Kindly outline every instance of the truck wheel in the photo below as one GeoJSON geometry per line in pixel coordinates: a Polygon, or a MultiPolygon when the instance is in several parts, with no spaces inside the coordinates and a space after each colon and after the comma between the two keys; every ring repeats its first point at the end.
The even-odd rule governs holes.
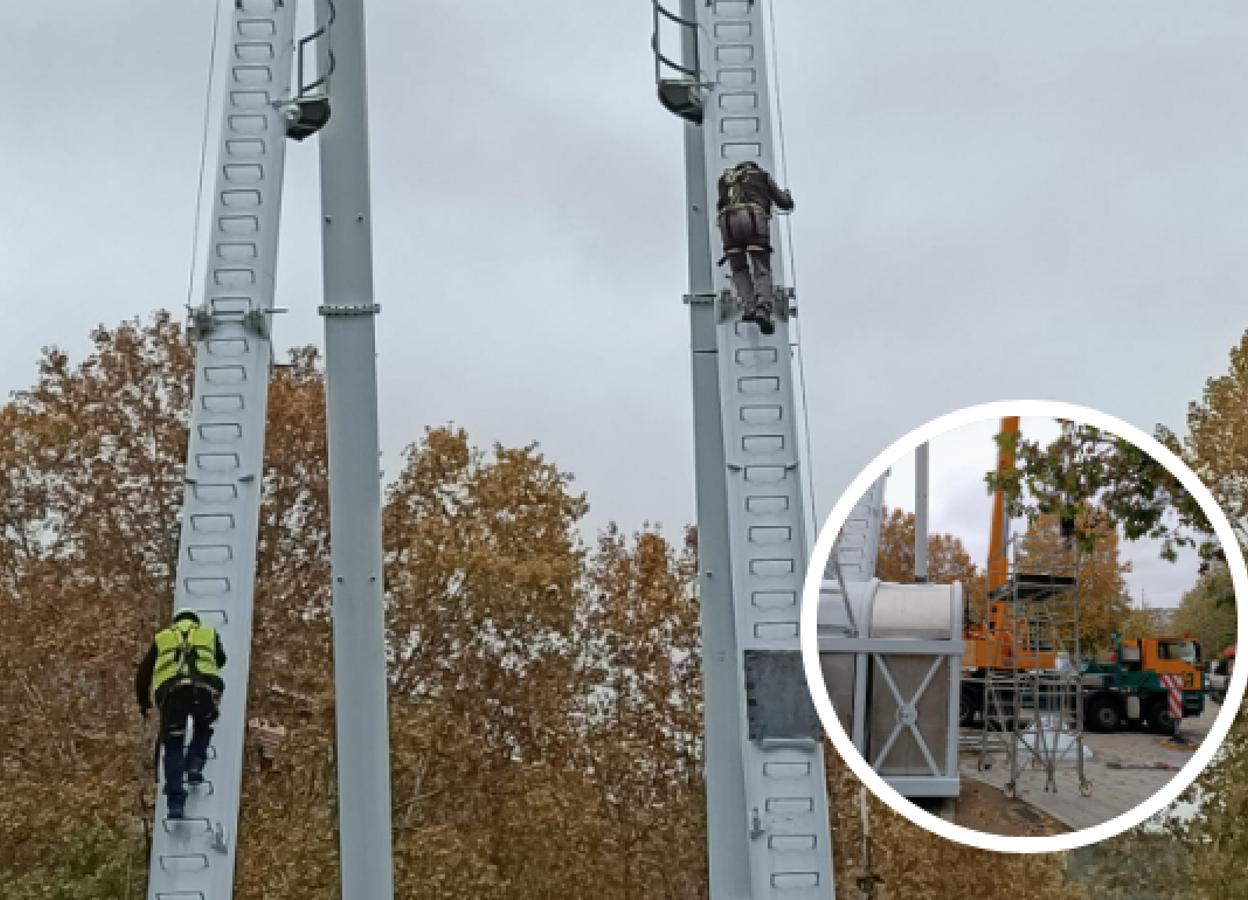
{"type": "Polygon", "coordinates": [[[1111,732],[1117,730],[1120,723],[1120,715],[1117,703],[1112,697],[1104,696],[1094,696],[1086,702],[1084,718],[1085,725],[1088,729],[1097,732],[1111,732]]]}
{"type": "Polygon", "coordinates": [[[959,723],[960,727],[971,727],[980,711],[978,697],[975,691],[968,686],[964,685],[960,689],[959,723]]]}
{"type": "Polygon", "coordinates": [[[1161,699],[1153,702],[1149,707],[1146,715],[1149,731],[1155,734],[1168,735],[1174,733],[1175,721],[1169,710],[1168,698],[1162,697],[1161,699]]]}

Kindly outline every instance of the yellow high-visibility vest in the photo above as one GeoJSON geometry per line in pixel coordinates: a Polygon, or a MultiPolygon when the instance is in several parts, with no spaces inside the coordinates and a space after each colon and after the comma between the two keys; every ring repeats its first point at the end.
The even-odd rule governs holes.
{"type": "Polygon", "coordinates": [[[216,629],[189,621],[180,621],[156,634],[157,657],[153,671],[152,686],[153,691],[174,677],[208,676],[218,676],[219,672],[216,662],[216,629]]]}

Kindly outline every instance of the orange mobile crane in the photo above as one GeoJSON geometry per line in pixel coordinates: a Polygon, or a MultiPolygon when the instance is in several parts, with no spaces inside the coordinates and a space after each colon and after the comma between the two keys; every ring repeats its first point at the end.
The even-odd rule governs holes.
{"type": "MultiPolygon", "coordinates": [[[[969,727],[984,708],[984,677],[989,669],[1047,669],[1056,667],[1056,654],[1052,649],[1038,648],[1029,640],[1027,621],[1012,617],[1009,601],[1009,570],[1006,546],[1006,511],[1003,491],[999,485],[994,493],[987,566],[987,607],[982,621],[971,621],[968,608],[964,627],[963,684],[961,689],[960,724],[969,727]]],[[[999,449],[996,471],[998,478],[1014,468],[1014,448],[1011,440],[999,449]]],[[[1001,434],[1008,439],[1018,434],[1020,417],[1012,416],[1001,419],[1001,434]]]]}

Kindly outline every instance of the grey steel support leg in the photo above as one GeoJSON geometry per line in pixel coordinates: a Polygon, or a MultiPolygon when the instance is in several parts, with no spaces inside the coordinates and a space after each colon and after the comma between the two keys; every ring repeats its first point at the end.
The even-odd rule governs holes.
{"type": "Polygon", "coordinates": [[[328,72],[330,52],[335,63],[328,84],[334,114],[320,134],[324,304],[329,465],[339,824],[342,896],[354,900],[390,900],[393,896],[391,816],[381,530],[381,497],[375,353],[375,316],[379,309],[373,302],[363,0],[317,0],[317,27],[328,27],[328,40],[319,42],[320,72],[328,72]]]}

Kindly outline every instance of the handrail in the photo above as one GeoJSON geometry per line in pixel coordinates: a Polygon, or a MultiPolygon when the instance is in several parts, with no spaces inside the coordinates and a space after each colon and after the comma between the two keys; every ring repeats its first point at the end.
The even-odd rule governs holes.
{"type": "Polygon", "coordinates": [[[696,40],[694,46],[692,67],[676,62],[662,52],[660,44],[660,16],[682,27],[696,31],[698,25],[696,21],[684,18],[673,13],[661,5],[660,0],[652,0],[653,26],[651,45],[655,60],[655,76],[656,84],[662,82],[663,66],[667,67],[700,82],[701,76],[699,53],[696,40]]]}
{"type": "Polygon", "coordinates": [[[697,24],[696,20],[687,19],[671,12],[660,4],[658,0],[652,0],[653,5],[657,11],[670,20],[676,23],[692,28],[696,28],[697,24]]]}
{"type": "Polygon", "coordinates": [[[304,51],[306,46],[326,36],[336,17],[336,8],[333,0],[328,0],[329,15],[324,25],[300,39],[297,43],[296,59],[297,63],[297,96],[305,96],[317,88],[326,84],[335,67],[335,59],[332,48],[327,51],[327,66],[326,71],[310,83],[304,84],[304,51]]]}

